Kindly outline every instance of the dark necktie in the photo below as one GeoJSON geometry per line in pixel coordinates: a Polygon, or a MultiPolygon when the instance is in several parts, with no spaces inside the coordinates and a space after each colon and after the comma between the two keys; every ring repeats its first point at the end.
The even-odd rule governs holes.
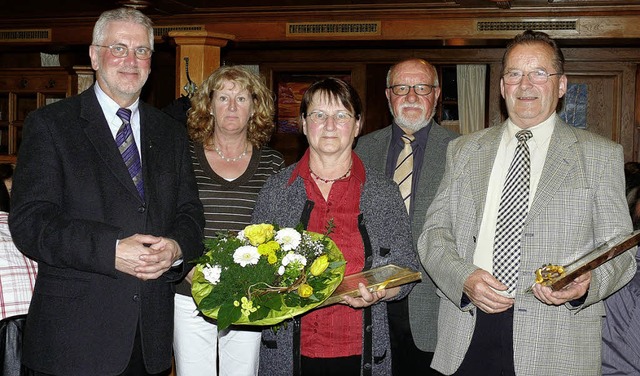
{"type": "Polygon", "coordinates": [[[404,147],[399,154],[395,168],[393,180],[398,184],[400,192],[404,201],[407,212],[410,210],[413,166],[413,152],[411,143],[415,138],[413,135],[405,134],[401,137],[404,143],[404,147]]]}
{"type": "Polygon", "coordinates": [[[528,211],[530,175],[530,156],[527,142],[532,136],[531,131],[523,130],[515,134],[518,141],[514,157],[508,171],[503,189],[499,207],[497,224],[494,243],[493,266],[495,277],[508,287],[508,293],[512,293],[515,289],[517,284],[520,261],[520,251],[522,232],[523,227],[528,211]]]}
{"type": "Polygon", "coordinates": [[[117,116],[124,122],[116,134],[116,143],[131,177],[139,193],[141,198],[144,198],[144,190],[141,163],[140,157],[134,138],[130,122],[131,114],[131,110],[124,108],[120,108],[117,112],[117,116]]]}

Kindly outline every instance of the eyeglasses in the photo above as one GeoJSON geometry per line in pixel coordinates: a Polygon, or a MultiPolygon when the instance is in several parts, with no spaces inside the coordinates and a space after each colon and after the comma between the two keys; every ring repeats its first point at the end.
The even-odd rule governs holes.
{"type": "MultiPolygon", "coordinates": [[[[121,58],[127,57],[130,49],[126,46],[121,44],[114,44],[109,46],[99,45],[94,45],[94,46],[107,48],[110,49],[111,53],[114,57],[121,58]]],[[[154,51],[147,47],[138,47],[133,49],[134,53],[137,58],[141,60],[145,60],[150,59],[152,54],[154,51]]]]}
{"type": "Polygon", "coordinates": [[[412,86],[406,85],[394,85],[389,87],[393,93],[393,94],[401,96],[409,95],[410,89],[414,88],[415,95],[424,96],[431,94],[434,88],[438,87],[434,85],[424,84],[417,84],[412,86]]]}
{"type": "Polygon", "coordinates": [[[348,112],[342,111],[337,112],[332,115],[326,113],[322,111],[314,111],[310,113],[305,117],[310,118],[315,124],[321,125],[326,123],[329,118],[333,118],[335,123],[339,125],[346,125],[354,116],[348,112]]]}
{"type": "MultiPolygon", "coordinates": [[[[547,82],[549,77],[557,75],[561,75],[564,73],[547,73],[544,69],[534,70],[526,73],[526,75],[531,84],[543,84],[547,82]]],[[[505,84],[512,85],[520,84],[522,80],[525,75],[522,71],[509,71],[503,75],[503,79],[505,84]]]]}

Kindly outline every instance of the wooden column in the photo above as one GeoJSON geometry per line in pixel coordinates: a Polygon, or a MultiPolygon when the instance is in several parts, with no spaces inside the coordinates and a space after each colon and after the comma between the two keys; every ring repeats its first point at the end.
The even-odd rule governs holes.
{"type": "Polygon", "coordinates": [[[234,40],[236,36],[229,34],[215,33],[207,31],[176,31],[169,32],[169,36],[173,38],[176,44],[176,98],[180,97],[181,94],[186,95],[185,87],[189,84],[186,74],[186,62],[185,58],[188,58],[189,76],[194,83],[198,85],[209,76],[211,72],[220,66],[220,51],[230,40],[234,40]]]}

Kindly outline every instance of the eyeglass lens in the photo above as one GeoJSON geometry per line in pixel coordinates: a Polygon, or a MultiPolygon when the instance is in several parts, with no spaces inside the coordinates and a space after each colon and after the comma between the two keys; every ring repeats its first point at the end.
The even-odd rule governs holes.
{"type": "Polygon", "coordinates": [[[415,94],[423,96],[428,95],[433,91],[433,86],[425,84],[417,84],[412,86],[406,85],[395,85],[391,86],[391,89],[394,94],[402,96],[409,94],[410,90],[413,89],[415,94]]]}

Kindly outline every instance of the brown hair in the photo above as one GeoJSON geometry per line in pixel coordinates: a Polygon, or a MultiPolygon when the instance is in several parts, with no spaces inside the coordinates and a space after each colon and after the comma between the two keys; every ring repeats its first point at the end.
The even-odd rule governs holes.
{"type": "Polygon", "coordinates": [[[319,93],[327,97],[330,104],[335,100],[339,100],[342,105],[348,110],[353,113],[355,119],[359,121],[362,117],[362,105],[360,97],[355,89],[348,83],[338,78],[330,77],[319,81],[314,82],[306,91],[303,96],[300,107],[300,117],[306,118],[308,109],[311,104],[314,94],[319,93]]]}
{"type": "Polygon", "coordinates": [[[502,74],[506,73],[505,71],[506,59],[512,49],[519,45],[522,45],[538,43],[549,46],[553,50],[554,58],[552,64],[557,73],[564,74],[564,69],[565,57],[555,41],[547,34],[543,32],[528,30],[526,31],[514,37],[507,45],[502,61],[502,74]]]}

